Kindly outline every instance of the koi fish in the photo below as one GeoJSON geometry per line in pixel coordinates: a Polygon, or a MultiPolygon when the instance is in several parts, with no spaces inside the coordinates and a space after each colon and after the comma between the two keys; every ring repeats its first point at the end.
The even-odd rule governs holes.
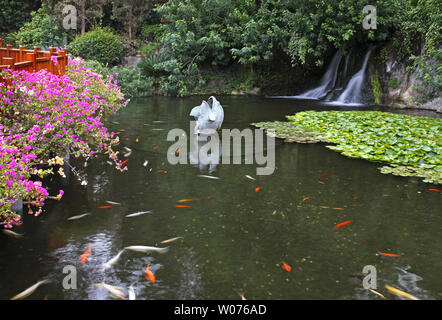
{"type": "Polygon", "coordinates": [[[318,180],[318,183],[321,184],[325,184],[325,182],[323,181],[318,180]]]}
{"type": "Polygon", "coordinates": [[[400,255],[396,254],[389,253],[377,252],[380,254],[386,256],[397,257],[401,257],[400,255]]]}
{"type": "Polygon", "coordinates": [[[305,201],[309,199],[311,197],[307,196],[302,196],[302,200],[305,201]]]}
{"type": "Polygon", "coordinates": [[[157,282],[156,281],[156,279],[154,275],[150,269],[150,264],[148,264],[146,270],[145,275],[146,279],[150,280],[153,283],[157,282]]]}
{"type": "Polygon", "coordinates": [[[221,179],[219,177],[206,175],[198,175],[198,177],[201,177],[213,179],[221,179]]]}
{"type": "Polygon", "coordinates": [[[179,154],[180,152],[180,150],[178,148],[175,152],[175,154],[179,154]]]}
{"type": "Polygon", "coordinates": [[[99,209],[107,209],[112,207],[112,205],[108,205],[110,206],[102,206],[96,207],[99,209]]]}
{"type": "Polygon", "coordinates": [[[265,220],[264,219],[263,217],[258,217],[257,219],[261,221],[265,220]]]}
{"type": "Polygon", "coordinates": [[[207,196],[207,199],[212,199],[214,197],[212,196],[207,196]]]}
{"type": "Polygon", "coordinates": [[[156,173],[165,173],[165,170],[161,170],[163,169],[156,171],[156,173]]]}
{"type": "Polygon", "coordinates": [[[111,266],[113,265],[118,261],[121,255],[124,251],[124,249],[122,250],[114,257],[104,264],[103,263],[103,268],[106,269],[113,267],[111,266]]]}
{"type": "Polygon", "coordinates": [[[131,152],[133,150],[125,146],[123,147],[127,152],[131,152]]]}
{"type": "Polygon", "coordinates": [[[122,162],[121,162],[120,166],[121,166],[128,162],[129,158],[127,159],[122,162]]]}
{"type": "Polygon", "coordinates": [[[73,216],[68,218],[67,220],[75,220],[80,219],[86,216],[90,215],[90,213],[84,213],[84,214],[73,216]]]}
{"type": "Polygon", "coordinates": [[[359,198],[359,196],[353,196],[354,201],[355,200],[358,200],[359,198]]]}
{"type": "Polygon", "coordinates": [[[139,141],[140,136],[138,136],[135,141],[138,143],[139,141]]]}
{"type": "Polygon", "coordinates": [[[150,213],[153,211],[142,211],[138,212],[124,216],[127,217],[133,217],[141,215],[148,213],[150,213]]]}
{"type": "Polygon", "coordinates": [[[256,181],[257,180],[249,175],[245,175],[246,178],[256,181]]]}
{"type": "Polygon", "coordinates": [[[291,272],[291,268],[286,262],[282,261],[281,262],[282,266],[285,271],[290,272],[291,272]]]}
{"type": "Polygon", "coordinates": [[[186,199],[178,200],[177,202],[181,203],[185,203],[193,201],[196,201],[200,199],[197,198],[189,198],[191,199],[186,199]]]}
{"type": "Polygon", "coordinates": [[[353,222],[351,221],[345,221],[341,223],[340,223],[332,228],[334,229],[332,230],[335,230],[341,227],[349,224],[353,222]]]}
{"type": "Polygon", "coordinates": [[[367,289],[370,291],[375,294],[384,299],[386,299],[385,296],[378,292],[372,289],[367,289]]]}
{"type": "Polygon", "coordinates": [[[112,296],[122,299],[126,299],[126,295],[121,291],[119,290],[122,289],[122,288],[110,285],[103,283],[99,283],[97,284],[93,284],[93,286],[105,288],[112,296]]]}
{"type": "Polygon", "coordinates": [[[137,252],[141,252],[146,253],[151,251],[160,253],[164,253],[168,252],[169,248],[168,247],[164,248],[153,247],[149,246],[129,246],[124,248],[125,250],[129,250],[137,252]]]}
{"type": "Polygon", "coordinates": [[[92,249],[92,247],[89,247],[82,255],[80,259],[81,264],[85,264],[86,260],[87,260],[90,253],[92,249]]]}
{"type": "Polygon", "coordinates": [[[240,294],[239,295],[241,298],[241,300],[248,300],[243,296],[245,295],[240,294]]]}
{"type": "Polygon", "coordinates": [[[157,150],[158,148],[159,147],[155,146],[154,145],[153,150],[157,150]]]}
{"type": "Polygon", "coordinates": [[[438,192],[442,192],[441,190],[437,189],[427,189],[430,191],[438,192]]]}
{"type": "Polygon", "coordinates": [[[256,189],[255,187],[255,192],[259,192],[261,189],[261,187],[257,187],[256,189]]]}
{"type": "Polygon", "coordinates": [[[122,205],[120,203],[111,201],[107,200],[109,201],[106,201],[106,203],[113,205],[122,205]]]}
{"type": "Polygon", "coordinates": [[[129,301],[130,300],[136,300],[136,298],[135,291],[133,286],[135,283],[135,282],[131,284],[128,288],[129,301]]]}
{"type": "Polygon", "coordinates": [[[12,236],[16,238],[20,238],[24,236],[24,234],[20,234],[10,230],[5,229],[1,230],[7,235],[12,236]]]}
{"type": "Polygon", "coordinates": [[[161,241],[160,243],[163,244],[169,243],[177,240],[183,238],[181,237],[175,237],[173,238],[161,241]]]}
{"type": "Polygon", "coordinates": [[[315,174],[315,176],[320,177],[330,177],[334,175],[330,174],[315,174]]]}
{"type": "Polygon", "coordinates": [[[148,160],[145,160],[143,164],[144,167],[146,167],[148,163],[148,160]]]}
{"type": "Polygon", "coordinates": [[[17,300],[25,298],[32,294],[40,285],[45,284],[50,282],[50,280],[46,279],[38,282],[22,292],[11,298],[10,300],[17,300]]]}
{"type": "Polygon", "coordinates": [[[124,154],[124,157],[127,157],[125,158],[129,157],[132,153],[132,151],[129,152],[124,154]]]}
{"type": "Polygon", "coordinates": [[[421,300],[405,292],[395,288],[388,285],[385,285],[385,288],[392,293],[400,297],[401,297],[413,300],[421,300]]]}
{"type": "Polygon", "coordinates": [[[190,208],[193,206],[185,205],[175,205],[176,208],[190,208]]]}
{"type": "Polygon", "coordinates": [[[321,208],[325,209],[330,207],[326,206],[320,206],[320,208],[321,208]]]}
{"type": "Polygon", "coordinates": [[[344,208],[333,208],[333,210],[344,210],[344,208]]]}

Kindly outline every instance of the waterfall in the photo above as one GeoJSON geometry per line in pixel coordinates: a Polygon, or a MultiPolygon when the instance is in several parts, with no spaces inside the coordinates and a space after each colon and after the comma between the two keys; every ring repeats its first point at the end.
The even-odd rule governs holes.
{"type": "Polygon", "coordinates": [[[365,73],[369,57],[371,53],[371,49],[369,49],[366,54],[364,58],[363,64],[361,68],[357,73],[353,75],[343,93],[338,97],[337,102],[342,103],[360,103],[360,97],[362,86],[363,86],[365,73]]]}
{"type": "Polygon", "coordinates": [[[338,50],[334,55],[330,64],[326,72],[322,78],[319,86],[306,92],[296,97],[300,98],[311,98],[320,99],[327,95],[327,93],[335,87],[338,71],[339,66],[342,58],[342,53],[338,50]]]}

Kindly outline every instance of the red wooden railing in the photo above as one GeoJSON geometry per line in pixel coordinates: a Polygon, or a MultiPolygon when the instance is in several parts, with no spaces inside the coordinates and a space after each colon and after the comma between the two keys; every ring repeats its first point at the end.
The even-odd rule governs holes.
{"type": "Polygon", "coordinates": [[[38,47],[36,47],[32,50],[27,50],[24,46],[20,46],[19,49],[12,48],[11,44],[3,48],[3,39],[0,38],[0,71],[5,69],[20,70],[25,70],[31,72],[36,72],[45,69],[54,74],[61,75],[65,73],[68,62],[68,50],[66,49],[57,50],[57,48],[50,48],[49,51],[43,51],[38,47]],[[51,59],[54,55],[56,58],[56,63],[51,59]]]}

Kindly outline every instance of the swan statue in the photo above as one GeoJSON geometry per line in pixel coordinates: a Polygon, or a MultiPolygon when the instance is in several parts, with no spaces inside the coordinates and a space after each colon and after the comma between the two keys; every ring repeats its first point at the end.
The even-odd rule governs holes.
{"type": "Polygon", "coordinates": [[[224,118],[224,112],[222,107],[219,101],[213,96],[210,96],[207,103],[204,99],[200,105],[195,107],[190,111],[190,116],[194,117],[196,121],[196,125],[194,131],[195,134],[205,134],[209,135],[214,133],[221,128],[222,123],[224,118]]]}

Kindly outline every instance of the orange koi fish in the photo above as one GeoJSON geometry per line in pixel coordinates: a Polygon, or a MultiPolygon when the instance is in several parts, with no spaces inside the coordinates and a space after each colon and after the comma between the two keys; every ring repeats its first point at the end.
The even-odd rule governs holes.
{"type": "Polygon", "coordinates": [[[258,217],[258,220],[263,221],[265,219],[262,217],[258,217]]]}
{"type": "Polygon", "coordinates": [[[330,207],[326,206],[320,206],[320,208],[321,208],[325,209],[330,207]]]}
{"type": "Polygon", "coordinates": [[[191,208],[191,206],[187,205],[175,205],[176,208],[191,208]]]}
{"type": "Polygon", "coordinates": [[[158,148],[159,147],[155,146],[154,145],[153,150],[157,150],[158,148]]]}
{"type": "Polygon", "coordinates": [[[196,201],[200,199],[197,198],[189,198],[191,199],[186,199],[178,200],[177,202],[181,203],[185,203],[193,201],[196,201]]]}
{"type": "Polygon", "coordinates": [[[212,199],[214,197],[212,196],[207,196],[207,199],[212,199]]]}
{"type": "Polygon", "coordinates": [[[105,209],[113,207],[111,206],[113,205],[109,205],[107,206],[102,206],[96,207],[100,209],[105,209]]]}
{"type": "Polygon", "coordinates": [[[359,198],[359,196],[353,196],[354,201],[355,200],[358,200],[359,198]]]}
{"type": "Polygon", "coordinates": [[[129,158],[125,160],[121,163],[121,166],[128,162],[129,158]]]}
{"type": "Polygon", "coordinates": [[[153,283],[157,282],[156,281],[156,279],[154,275],[150,269],[150,264],[148,264],[146,270],[145,275],[146,279],[150,280],[153,283]]]}
{"type": "Polygon", "coordinates": [[[389,253],[377,252],[380,254],[386,256],[397,257],[401,257],[400,255],[396,254],[389,253]]]}
{"type": "Polygon", "coordinates": [[[321,184],[325,184],[325,182],[318,180],[318,183],[321,184]]]}
{"type": "Polygon", "coordinates": [[[333,210],[344,210],[344,208],[333,208],[333,210]]]}
{"type": "Polygon", "coordinates": [[[89,247],[82,255],[80,259],[81,264],[85,264],[86,260],[87,260],[90,253],[92,249],[92,247],[89,247]]]}
{"type": "Polygon", "coordinates": [[[437,189],[427,189],[430,191],[438,192],[442,192],[441,190],[437,189]]]}
{"type": "Polygon", "coordinates": [[[255,192],[259,192],[261,189],[261,187],[257,187],[256,189],[255,187],[255,192]]]}
{"type": "Polygon", "coordinates": [[[286,262],[282,261],[281,262],[282,266],[285,271],[290,272],[291,272],[291,268],[286,262]]]}
{"type": "Polygon", "coordinates": [[[163,173],[166,171],[162,169],[157,171],[155,172],[157,173],[163,173]]]}
{"type": "Polygon", "coordinates": [[[305,201],[309,199],[311,197],[302,195],[302,197],[303,199],[301,200],[305,201]]]}
{"type": "Polygon", "coordinates": [[[334,229],[332,230],[335,230],[341,227],[349,224],[353,222],[351,221],[345,221],[341,223],[340,223],[332,228],[334,229]]]}

